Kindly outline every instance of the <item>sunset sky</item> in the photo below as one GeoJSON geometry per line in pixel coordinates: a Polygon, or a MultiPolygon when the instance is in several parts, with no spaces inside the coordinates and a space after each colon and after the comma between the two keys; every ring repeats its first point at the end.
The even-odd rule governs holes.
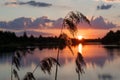
{"type": "MultiPolygon", "coordinates": [[[[51,36],[59,35],[60,29],[62,22],[63,18],[67,15],[68,12],[73,11],[78,11],[84,14],[91,22],[92,26],[89,26],[85,24],[79,24],[78,26],[79,30],[77,35],[81,35],[85,38],[95,38],[102,37],[110,30],[120,30],[120,7],[120,0],[0,0],[0,30],[14,31],[15,33],[19,35],[20,34],[25,30],[30,34],[37,35],[35,36],[42,34],[40,35],[47,36],[51,36]]],[[[66,30],[65,29],[65,33],[67,31],[68,35],[70,33],[66,30]]]]}

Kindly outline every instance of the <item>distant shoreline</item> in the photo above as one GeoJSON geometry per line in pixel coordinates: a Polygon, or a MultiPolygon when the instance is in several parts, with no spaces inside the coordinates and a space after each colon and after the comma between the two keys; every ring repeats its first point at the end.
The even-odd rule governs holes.
{"type": "MultiPolygon", "coordinates": [[[[8,32],[0,31],[0,47],[17,47],[22,46],[20,47],[31,46],[47,46],[51,47],[49,46],[54,47],[52,46],[57,47],[64,47],[66,46],[66,42],[65,39],[59,38],[61,37],[55,37],[57,36],[53,37],[42,37],[42,35],[38,36],[40,37],[34,37],[32,34],[29,38],[26,33],[25,31],[23,35],[23,36],[18,37],[14,32],[8,32]]],[[[120,30],[119,30],[115,32],[111,31],[107,33],[104,37],[100,39],[101,38],[95,39],[84,39],[80,40],[75,38],[71,38],[72,44],[74,46],[80,44],[78,43],[87,44],[101,44],[105,45],[103,44],[108,45],[120,45],[120,30]]]]}

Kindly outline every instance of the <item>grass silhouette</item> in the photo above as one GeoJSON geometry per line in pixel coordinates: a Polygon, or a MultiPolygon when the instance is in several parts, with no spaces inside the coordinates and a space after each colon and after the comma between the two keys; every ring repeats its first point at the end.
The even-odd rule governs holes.
{"type": "MultiPolygon", "coordinates": [[[[86,16],[85,16],[81,13],[77,11],[73,12],[74,11],[70,11],[65,17],[63,21],[63,24],[62,25],[60,34],[59,39],[64,39],[65,43],[70,50],[73,55],[74,55],[74,52],[71,47],[72,46],[72,42],[69,36],[67,36],[67,34],[62,30],[65,28],[67,28],[73,36],[74,37],[76,35],[77,31],[77,26],[79,22],[83,22],[84,21],[90,25],[90,21],[88,20],[86,16]]],[[[57,80],[58,70],[59,65],[60,67],[59,60],[60,48],[58,48],[57,53],[56,59],[51,57],[45,58],[44,59],[40,61],[38,65],[36,65],[35,70],[34,68],[33,72],[27,72],[23,79],[24,80],[36,80],[35,76],[34,78],[34,73],[38,67],[39,65],[41,68],[41,69],[44,73],[48,72],[49,75],[51,72],[51,67],[52,69],[53,65],[56,65],[55,78],[55,80],[57,80]]],[[[21,66],[20,61],[22,56],[24,55],[25,55],[26,52],[31,53],[31,51],[26,51],[28,50],[24,51],[23,50],[23,55],[21,55],[21,53],[22,52],[18,51],[13,55],[11,69],[11,80],[13,80],[13,74],[14,76],[17,80],[20,80],[18,73],[19,70],[20,72],[20,64],[21,66]]],[[[78,74],[78,79],[80,80],[80,73],[84,72],[83,71],[82,65],[84,64],[85,65],[84,59],[83,58],[81,54],[79,52],[78,55],[75,62],[76,62],[76,71],[78,74]]],[[[58,44],[59,45],[63,42],[59,41],[58,44]]]]}

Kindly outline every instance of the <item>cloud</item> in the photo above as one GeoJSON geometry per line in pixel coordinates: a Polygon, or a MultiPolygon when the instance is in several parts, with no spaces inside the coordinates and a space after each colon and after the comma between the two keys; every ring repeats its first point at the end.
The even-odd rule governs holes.
{"type": "Polygon", "coordinates": [[[91,21],[91,25],[92,24],[94,28],[99,29],[108,29],[117,27],[117,25],[112,23],[112,22],[107,21],[101,16],[100,16],[96,18],[91,21]]]}
{"type": "MultiPolygon", "coordinates": [[[[45,16],[39,18],[37,18],[33,20],[32,18],[27,18],[23,17],[17,18],[15,20],[7,22],[5,21],[0,21],[0,28],[3,29],[14,30],[18,30],[33,29],[53,29],[53,28],[57,29],[61,28],[63,20],[63,18],[60,18],[56,20],[52,20],[45,16]]],[[[89,24],[84,23],[84,22],[79,24],[79,26],[78,24],[79,28],[84,29],[89,29],[87,28],[96,29],[107,29],[114,28],[118,25],[112,23],[112,22],[107,21],[101,16],[99,17],[97,17],[91,20],[91,22],[92,26],[87,25],[89,24]]]]}
{"type": "Polygon", "coordinates": [[[23,17],[17,18],[12,21],[7,22],[5,21],[0,21],[0,28],[5,29],[13,30],[17,30],[32,29],[37,29],[52,28],[59,28],[62,24],[63,19],[61,18],[60,18],[56,20],[47,19],[49,18],[46,16],[42,16],[44,17],[37,18],[33,20],[32,18],[27,18],[23,17]]]}
{"type": "Polygon", "coordinates": [[[110,2],[120,2],[120,0],[105,0],[103,1],[110,2]]]}
{"type": "Polygon", "coordinates": [[[113,7],[112,6],[111,4],[105,4],[107,5],[103,4],[102,5],[98,5],[97,8],[97,10],[107,10],[113,7]]]}
{"type": "Polygon", "coordinates": [[[112,23],[113,22],[106,21],[102,16],[98,16],[100,17],[92,18],[91,22],[91,26],[90,26],[85,23],[81,23],[79,26],[79,28],[86,28],[99,29],[109,29],[117,27],[117,25],[112,23]]]}
{"type": "Polygon", "coordinates": [[[120,0],[93,0],[95,1],[99,1],[110,2],[110,3],[113,2],[120,2],[120,0]]]}
{"type": "Polygon", "coordinates": [[[19,30],[26,28],[26,26],[30,26],[32,22],[31,18],[27,18],[21,17],[19,18],[18,18],[12,21],[7,22],[3,21],[0,22],[0,28],[8,29],[19,30]]]}
{"type": "Polygon", "coordinates": [[[13,1],[11,2],[7,2],[4,4],[8,6],[11,5],[29,5],[35,7],[48,7],[52,6],[52,4],[41,2],[32,1],[24,2],[17,1],[13,1]]]}
{"type": "Polygon", "coordinates": [[[103,80],[108,79],[109,80],[113,80],[113,76],[109,74],[99,74],[98,76],[99,80],[103,80]]]}
{"type": "Polygon", "coordinates": [[[8,0],[11,2],[17,2],[19,0],[8,0]]]}

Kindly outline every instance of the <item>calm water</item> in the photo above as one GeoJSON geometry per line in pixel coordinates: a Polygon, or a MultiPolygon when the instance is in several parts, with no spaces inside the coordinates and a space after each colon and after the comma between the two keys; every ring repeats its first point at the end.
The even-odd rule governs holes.
{"type": "MultiPolygon", "coordinates": [[[[78,80],[78,76],[75,69],[76,67],[75,61],[77,54],[77,52],[80,52],[84,58],[85,62],[86,62],[86,66],[84,67],[84,71],[85,73],[80,76],[81,80],[120,80],[120,48],[119,48],[116,46],[112,46],[94,45],[83,45],[79,44],[79,45],[72,48],[74,52],[74,55],[72,55],[70,51],[67,47],[60,51],[59,61],[61,65],[58,70],[58,80],[78,80]]],[[[18,71],[20,78],[22,79],[26,72],[32,72],[33,70],[39,62],[41,60],[42,60],[47,57],[52,57],[56,58],[57,54],[57,49],[44,49],[40,50],[39,48],[35,48],[34,50],[33,48],[31,53],[24,53],[24,55],[21,60],[21,66],[20,71],[18,71]]],[[[12,55],[15,53],[13,52],[1,52],[0,55],[0,80],[10,80],[11,72],[11,63],[12,55]]],[[[51,73],[51,75],[50,75],[47,73],[42,72],[40,68],[38,68],[34,74],[34,75],[37,79],[38,80],[54,80],[55,74],[55,66],[53,66],[51,73]]]]}

